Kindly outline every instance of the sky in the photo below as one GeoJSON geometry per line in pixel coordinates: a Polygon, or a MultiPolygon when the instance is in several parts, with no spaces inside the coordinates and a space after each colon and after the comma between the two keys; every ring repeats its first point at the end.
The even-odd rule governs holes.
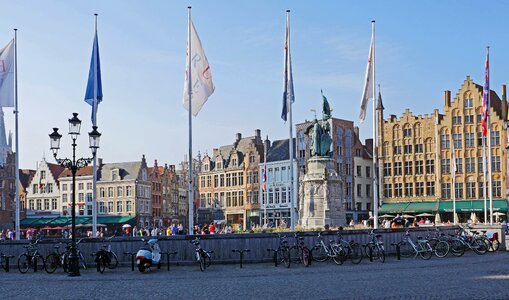
{"type": "MultiPolygon", "coordinates": [[[[376,82],[380,84],[386,115],[393,114],[400,116],[407,107],[415,114],[431,114],[434,108],[443,109],[443,90],[451,90],[454,97],[467,75],[479,84],[483,83],[486,46],[490,46],[491,86],[500,96],[501,85],[508,83],[509,49],[506,22],[509,1],[275,1],[271,0],[163,1],[110,0],[106,1],[4,1],[0,21],[0,48],[13,38],[13,28],[18,28],[19,138],[20,167],[34,169],[43,157],[52,162],[48,136],[54,126],[61,128],[62,138],[60,156],[71,155],[71,140],[67,134],[68,120],[75,111],[83,121],[77,152],[78,157],[90,157],[87,134],[91,129],[91,107],[83,101],[88,76],[94,31],[94,13],[99,13],[98,28],[104,98],[98,109],[98,129],[102,134],[99,155],[106,162],[138,161],[145,154],[150,167],[157,158],[159,164],[178,164],[188,152],[188,114],[182,104],[186,58],[187,6],[192,5],[192,18],[210,65],[215,91],[193,122],[193,153],[212,153],[213,148],[233,143],[238,131],[243,137],[253,136],[256,128],[272,140],[289,138],[288,124],[281,120],[283,85],[283,46],[285,34],[285,10],[291,9],[291,49],[295,97],[293,108],[293,124],[314,118],[311,109],[321,110],[320,90],[324,91],[333,110],[333,117],[354,121],[360,128],[361,140],[372,137],[372,112],[369,104],[366,123],[360,124],[358,117],[371,35],[371,21],[376,19],[376,82]]],[[[13,108],[4,108],[7,130],[14,131],[13,108]]]]}

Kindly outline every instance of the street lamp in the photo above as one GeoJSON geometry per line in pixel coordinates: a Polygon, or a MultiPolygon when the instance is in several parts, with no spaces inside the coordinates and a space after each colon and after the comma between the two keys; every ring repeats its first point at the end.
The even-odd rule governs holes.
{"type": "Polygon", "coordinates": [[[97,126],[92,127],[93,130],[89,133],[89,142],[92,154],[92,158],[80,158],[76,160],[76,140],[80,133],[81,121],[78,117],[78,113],[73,113],[73,117],[69,121],[69,134],[72,139],[72,159],[67,158],[63,159],[57,158],[58,151],[60,148],[60,140],[62,135],[58,133],[58,128],[53,128],[53,132],[49,134],[50,140],[50,148],[57,163],[71,171],[72,175],[72,208],[71,212],[72,224],[72,239],[69,258],[69,276],[80,276],[79,269],[79,258],[77,254],[75,225],[75,210],[76,200],[75,193],[76,187],[75,183],[76,173],[78,169],[85,167],[90,163],[91,163],[95,156],[99,147],[99,140],[101,135],[97,130],[97,126]]]}

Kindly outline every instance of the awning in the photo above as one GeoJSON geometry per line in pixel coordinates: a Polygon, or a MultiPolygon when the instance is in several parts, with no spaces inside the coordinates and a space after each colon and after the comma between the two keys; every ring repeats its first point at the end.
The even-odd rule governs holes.
{"type": "Polygon", "coordinates": [[[133,226],[137,225],[136,224],[136,218],[132,216],[98,216],[97,221],[98,223],[105,224],[129,224],[133,226]]]}
{"type": "Polygon", "coordinates": [[[401,202],[397,203],[383,203],[379,210],[379,214],[400,214],[404,212],[406,207],[408,206],[409,202],[401,202]]]}
{"type": "MultiPolygon", "coordinates": [[[[67,217],[45,218],[26,218],[20,221],[20,225],[24,227],[33,226],[37,227],[52,226],[70,226],[72,222],[71,216],[67,217]]],[[[125,224],[136,225],[136,218],[131,216],[98,216],[97,221],[98,224],[125,224]]],[[[75,225],[92,225],[92,217],[86,216],[77,216],[75,220],[75,225]]]]}
{"type": "MultiPolygon", "coordinates": [[[[456,212],[484,212],[484,200],[480,200],[476,199],[477,200],[456,200],[456,212]]],[[[493,212],[508,212],[508,205],[506,200],[502,199],[493,200],[493,212]]],[[[447,200],[449,201],[440,201],[438,209],[439,212],[453,212],[453,201],[447,200]]],[[[489,212],[490,201],[487,200],[487,207],[489,212]]]]}
{"type": "Polygon", "coordinates": [[[403,212],[408,213],[429,213],[436,212],[438,209],[438,202],[434,201],[427,201],[425,202],[410,202],[403,212]]]}

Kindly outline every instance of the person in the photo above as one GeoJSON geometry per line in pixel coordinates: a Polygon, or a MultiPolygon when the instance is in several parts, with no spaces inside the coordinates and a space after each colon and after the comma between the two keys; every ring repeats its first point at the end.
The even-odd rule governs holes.
{"type": "Polygon", "coordinates": [[[211,234],[215,234],[215,230],[216,230],[214,223],[211,223],[209,227],[209,233],[211,234]]]}
{"type": "Polygon", "coordinates": [[[419,224],[422,224],[420,225],[425,224],[425,222],[424,218],[422,218],[419,220],[419,224]]]}
{"type": "Polygon", "coordinates": [[[177,234],[181,235],[184,234],[184,228],[182,224],[180,222],[177,227],[177,234]]]}
{"type": "Polygon", "coordinates": [[[406,218],[405,220],[404,227],[406,228],[410,227],[411,223],[409,218],[406,218]]]}
{"type": "Polygon", "coordinates": [[[173,235],[177,235],[178,233],[178,226],[177,228],[176,224],[172,224],[171,230],[171,234],[173,235]]]}
{"type": "Polygon", "coordinates": [[[355,224],[354,220],[352,219],[349,224],[350,227],[353,227],[355,224]]]}
{"type": "Polygon", "coordinates": [[[502,222],[502,227],[506,235],[507,233],[508,235],[508,225],[506,220],[504,219],[502,222]]]}
{"type": "Polygon", "coordinates": [[[225,233],[227,234],[231,234],[232,232],[232,228],[230,224],[229,223],[226,227],[225,233]]]}
{"type": "Polygon", "coordinates": [[[426,218],[425,223],[427,225],[431,225],[431,220],[430,222],[429,218],[426,218]]]}

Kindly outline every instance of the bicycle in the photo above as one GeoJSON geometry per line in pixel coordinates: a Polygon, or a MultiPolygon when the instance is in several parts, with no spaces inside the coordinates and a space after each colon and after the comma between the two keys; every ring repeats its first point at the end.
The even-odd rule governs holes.
{"type": "Polygon", "coordinates": [[[215,252],[213,251],[207,251],[202,248],[200,244],[200,240],[197,236],[196,239],[189,242],[196,246],[195,252],[195,256],[200,268],[200,271],[204,272],[206,268],[210,267],[211,263],[211,254],[215,252]]]}
{"type": "Polygon", "coordinates": [[[298,263],[302,262],[304,266],[308,267],[309,266],[311,261],[310,256],[310,252],[309,248],[305,245],[304,241],[304,237],[299,237],[297,233],[295,233],[294,236],[295,241],[294,245],[290,247],[290,256],[294,262],[298,263]]]}
{"type": "Polygon", "coordinates": [[[353,264],[359,264],[362,260],[363,256],[362,254],[362,250],[359,244],[353,240],[349,241],[343,240],[341,232],[338,232],[338,239],[337,243],[341,248],[344,253],[345,254],[340,257],[345,260],[349,258],[353,264]]]}
{"type": "Polygon", "coordinates": [[[68,253],[69,252],[65,251],[61,253],[59,250],[60,246],[62,243],[60,242],[59,244],[54,246],[56,250],[46,256],[46,260],[45,269],[47,273],[54,273],[57,268],[57,267],[62,266],[65,273],[69,272],[68,271],[68,253]]]}
{"type": "MultiPolygon", "coordinates": [[[[494,252],[498,251],[500,244],[499,240],[498,239],[498,232],[493,232],[487,233],[487,230],[481,230],[481,232],[478,236],[485,241],[485,242],[488,246],[488,251],[493,252],[494,252]]],[[[478,232],[472,231],[476,233],[478,232]]]]}
{"type": "Polygon", "coordinates": [[[382,235],[380,234],[375,234],[373,229],[368,234],[370,238],[370,241],[366,244],[364,245],[364,249],[366,257],[370,257],[374,260],[378,260],[383,263],[385,262],[385,251],[384,244],[381,240],[382,235]]]}
{"type": "Polygon", "coordinates": [[[470,249],[474,251],[476,254],[481,255],[485,254],[488,250],[489,246],[483,239],[478,236],[476,231],[472,231],[472,235],[469,235],[467,231],[462,227],[460,225],[460,229],[457,232],[457,236],[458,240],[462,243],[462,246],[464,250],[470,249]]]}
{"type": "Polygon", "coordinates": [[[118,258],[116,254],[112,251],[111,250],[111,241],[114,236],[112,236],[108,238],[103,239],[109,244],[103,244],[101,249],[95,253],[92,254],[95,256],[95,261],[97,265],[98,271],[102,274],[106,268],[111,269],[115,269],[118,265],[118,258]]]}
{"type": "Polygon", "coordinates": [[[402,257],[409,257],[414,256],[414,259],[418,254],[423,260],[428,260],[432,257],[433,251],[428,241],[421,237],[417,237],[417,242],[414,242],[411,238],[408,230],[407,230],[403,239],[398,244],[400,248],[400,253],[402,257]]]}
{"type": "Polygon", "coordinates": [[[43,256],[38,252],[38,247],[37,245],[39,241],[38,239],[28,245],[22,246],[26,249],[26,253],[20,255],[17,262],[20,273],[26,273],[29,269],[33,269],[35,273],[36,271],[45,269],[45,260],[43,256]]]}
{"type": "Polygon", "coordinates": [[[329,247],[324,243],[323,238],[319,232],[318,235],[318,241],[316,245],[312,248],[311,255],[312,259],[319,262],[323,262],[332,258],[334,262],[338,265],[342,265],[345,259],[343,258],[345,254],[342,250],[340,246],[333,240],[329,240],[329,247]]]}
{"type": "Polygon", "coordinates": [[[443,258],[447,256],[450,250],[450,245],[447,241],[447,239],[444,234],[440,232],[438,228],[435,229],[435,234],[433,234],[429,231],[428,230],[427,237],[428,243],[429,243],[435,255],[440,258],[443,258]]]}

